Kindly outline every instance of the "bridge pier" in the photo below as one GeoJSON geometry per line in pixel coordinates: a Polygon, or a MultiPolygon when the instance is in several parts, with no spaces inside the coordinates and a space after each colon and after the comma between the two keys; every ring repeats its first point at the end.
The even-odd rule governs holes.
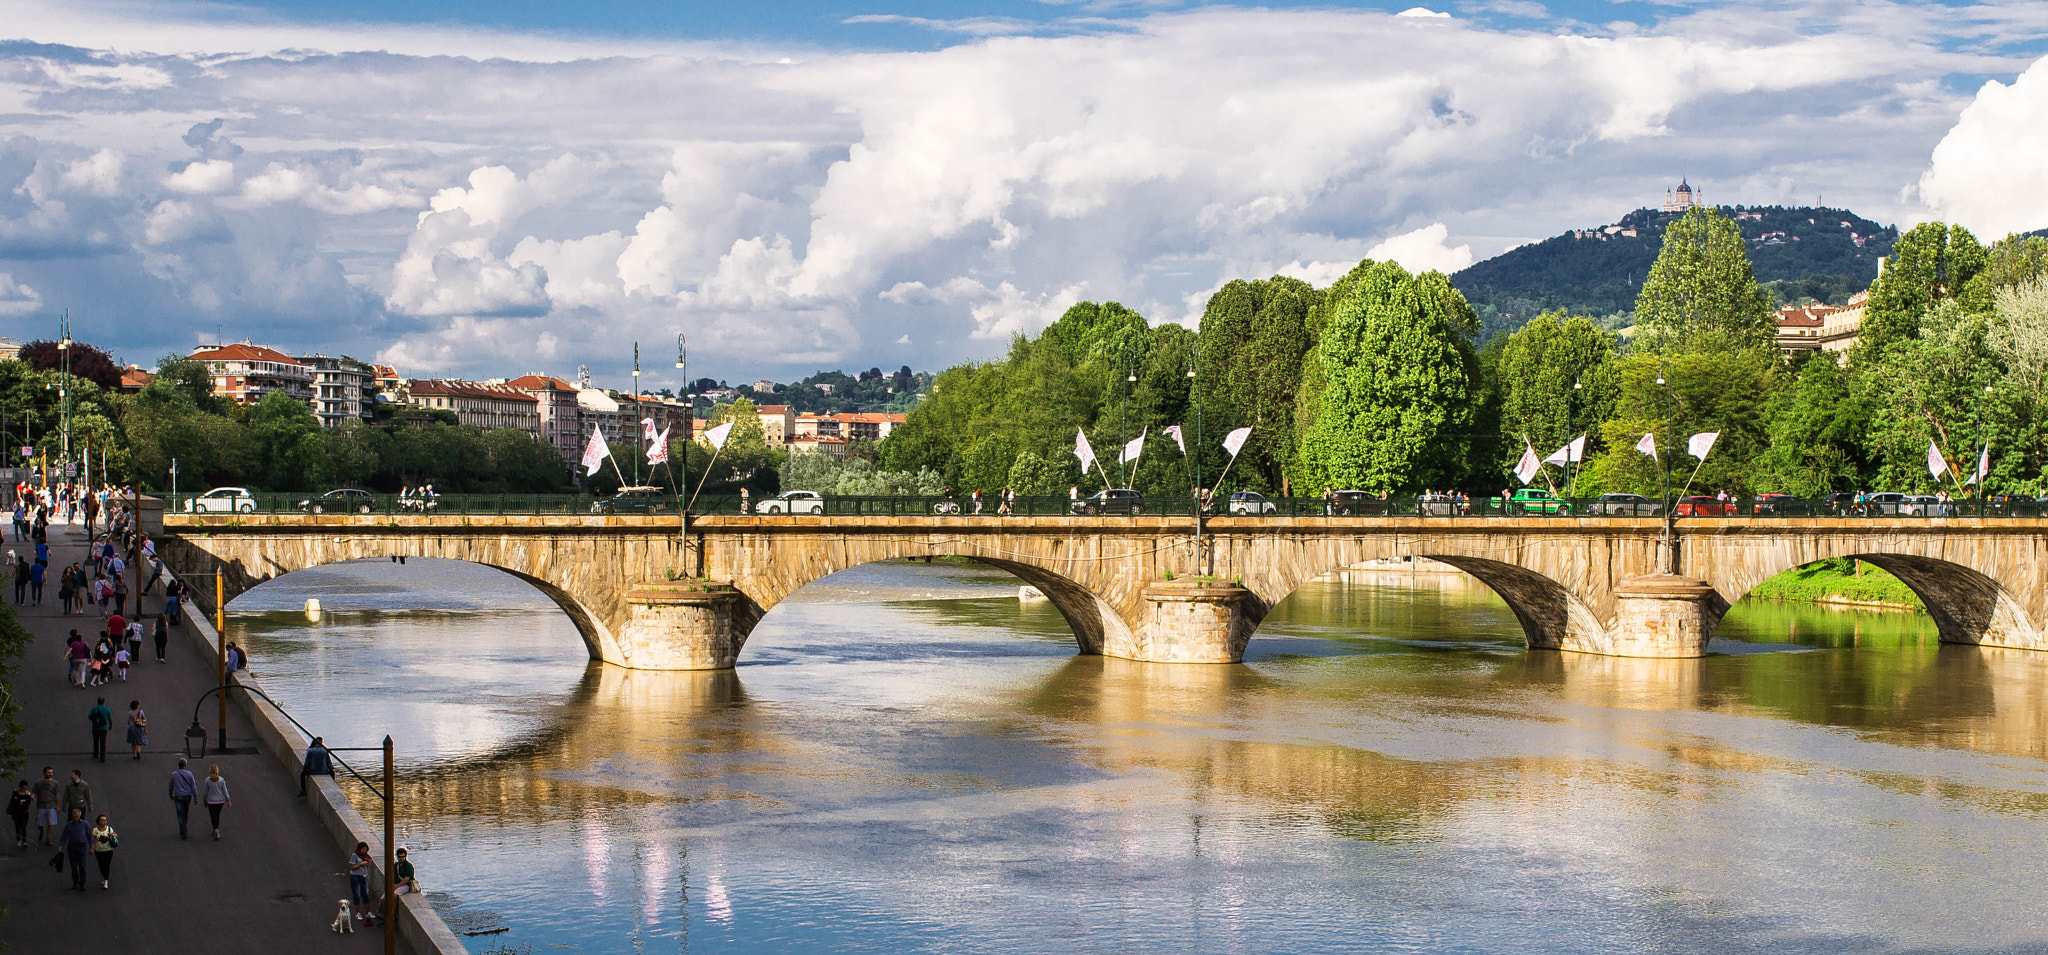
{"type": "Polygon", "coordinates": [[[1136,628],[1105,635],[1101,652],[1108,656],[1150,663],[1240,663],[1257,622],[1247,614],[1246,602],[1253,594],[1244,587],[1201,580],[1153,582],[1141,591],[1142,617],[1136,628]]]}
{"type": "Polygon", "coordinates": [[[1700,580],[1673,574],[1650,574],[1624,579],[1614,590],[1616,610],[1613,623],[1602,635],[1591,639],[1575,634],[1565,639],[1559,648],[1616,656],[1659,658],[1688,658],[1705,656],[1708,640],[1726,607],[1720,603],[1713,588],[1700,580]]]}
{"type": "Polygon", "coordinates": [[[633,585],[627,592],[628,617],[602,655],[605,663],[640,670],[721,670],[734,668],[748,629],[737,618],[744,596],[729,583],[687,579],[670,581],[651,581],[633,585]]]}

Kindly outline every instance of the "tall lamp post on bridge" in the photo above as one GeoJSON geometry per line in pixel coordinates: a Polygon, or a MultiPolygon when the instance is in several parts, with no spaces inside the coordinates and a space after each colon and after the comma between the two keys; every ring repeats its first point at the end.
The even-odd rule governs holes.
{"type": "Polygon", "coordinates": [[[683,545],[687,550],[688,518],[688,502],[682,497],[681,490],[687,487],[687,452],[694,442],[694,401],[687,376],[687,348],[685,335],[679,332],[677,336],[677,354],[675,366],[681,373],[682,381],[681,388],[685,405],[685,419],[684,448],[679,461],[671,461],[671,469],[677,469],[678,504],[680,531],[684,538],[683,545]]]}
{"type": "Polygon", "coordinates": [[[1208,575],[1210,566],[1204,546],[1203,527],[1205,516],[1204,488],[1201,467],[1201,454],[1204,449],[1202,433],[1202,414],[1197,369],[1199,364],[1201,347],[1198,333],[1187,373],[1191,389],[1191,403],[1194,407],[1196,419],[1195,451],[1193,457],[1195,520],[1198,571],[1204,575],[1208,575]]]}
{"type": "MultiPolygon", "coordinates": [[[[1677,574],[1677,560],[1674,548],[1674,533],[1677,502],[1672,500],[1669,493],[1669,467],[1664,455],[1671,453],[1667,448],[1660,447],[1659,463],[1663,488],[1662,495],[1664,514],[1663,541],[1665,572],[1677,574]]],[[[1660,371],[1655,383],[1659,386],[1664,416],[1664,431],[1668,441],[1671,434],[1669,393],[1666,385],[1667,381],[1660,356],[1660,371]]]]}

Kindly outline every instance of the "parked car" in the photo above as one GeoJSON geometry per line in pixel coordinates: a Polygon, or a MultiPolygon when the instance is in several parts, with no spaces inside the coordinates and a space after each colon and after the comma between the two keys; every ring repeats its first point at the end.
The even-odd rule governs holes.
{"type": "Polygon", "coordinates": [[[1815,510],[1811,502],[1788,494],[1770,493],[1757,496],[1752,507],[1752,514],[1760,516],[1794,517],[1814,516],[1815,510]]]}
{"type": "Polygon", "coordinates": [[[1276,505],[1258,492],[1246,491],[1237,491],[1232,493],[1227,506],[1228,514],[1232,516],[1259,516],[1275,514],[1277,510],[1276,505]]]}
{"type": "Polygon", "coordinates": [[[1633,516],[1638,517],[1657,516],[1662,513],[1662,505],[1643,495],[1622,493],[1603,494],[1588,506],[1588,513],[1597,516],[1633,516]]]}
{"type": "Polygon", "coordinates": [[[342,488],[329,491],[317,498],[297,502],[297,509],[313,513],[337,512],[344,513],[351,512],[365,514],[371,513],[375,508],[375,497],[370,491],[352,488],[342,488]]]}
{"type": "Polygon", "coordinates": [[[761,502],[755,509],[758,514],[805,514],[822,515],[824,510],[823,496],[818,492],[798,490],[782,492],[774,497],[761,502]]]}
{"type": "Polygon", "coordinates": [[[221,487],[212,489],[185,502],[185,511],[193,513],[253,513],[256,508],[255,498],[248,489],[240,487],[221,487]]]}
{"type": "Polygon", "coordinates": [[[1911,514],[1911,502],[1908,495],[1896,492],[1878,492],[1865,495],[1859,511],[1866,516],[1893,516],[1911,514]]]}
{"type": "Polygon", "coordinates": [[[1677,517],[1714,517],[1729,516],[1736,512],[1732,502],[1724,501],[1716,497],[1707,495],[1692,495],[1679,500],[1675,512],[1677,517]]]}
{"type": "Polygon", "coordinates": [[[1907,498],[1906,509],[1902,512],[1912,516],[1937,517],[1955,516],[1956,511],[1954,504],[1934,495],[1912,495],[1907,498]]]}
{"type": "Polygon", "coordinates": [[[1146,505],[1142,494],[1135,489],[1123,488],[1113,488],[1104,490],[1086,498],[1071,503],[1070,508],[1072,513],[1079,515],[1127,514],[1138,515],[1145,513],[1146,505]]]}
{"type": "Polygon", "coordinates": [[[1361,490],[1338,490],[1330,493],[1326,501],[1326,514],[1333,516],[1385,516],[1389,510],[1388,501],[1361,490]]]}
{"type": "Polygon", "coordinates": [[[608,515],[632,513],[663,513],[672,507],[671,497],[667,489],[653,486],[627,486],[620,489],[612,498],[596,502],[592,506],[594,512],[608,515]]]}
{"type": "Polygon", "coordinates": [[[2036,517],[2041,515],[2040,505],[2032,498],[2023,495],[2005,494],[1995,494],[1984,497],[1980,503],[1981,515],[1986,516],[2015,517],[2036,517]]]}
{"type": "Polygon", "coordinates": [[[1570,502],[1557,497],[1545,489],[1525,487],[1515,490],[1506,501],[1496,498],[1490,502],[1510,515],[1542,514],[1571,514],[1572,508],[1570,502]]]}

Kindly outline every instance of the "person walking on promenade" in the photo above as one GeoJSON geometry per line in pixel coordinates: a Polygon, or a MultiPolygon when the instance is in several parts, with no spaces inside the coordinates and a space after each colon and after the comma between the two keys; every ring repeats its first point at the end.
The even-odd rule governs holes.
{"type": "Polygon", "coordinates": [[[35,801],[28,780],[19,780],[17,790],[11,794],[7,811],[14,824],[17,848],[25,848],[29,846],[27,832],[35,801]]]}
{"type": "Polygon", "coordinates": [[[174,580],[167,588],[167,594],[163,612],[171,625],[175,626],[180,624],[185,591],[184,583],[174,580]]]}
{"type": "Polygon", "coordinates": [[[65,654],[70,682],[82,689],[85,685],[86,668],[90,657],[90,651],[83,638],[77,630],[71,630],[65,654]]]}
{"type": "Polygon", "coordinates": [[[115,615],[125,615],[127,599],[129,595],[129,591],[126,575],[117,573],[113,580],[113,602],[115,615]]]}
{"type": "Polygon", "coordinates": [[[198,795],[199,791],[198,781],[187,765],[187,759],[180,758],[176,769],[170,775],[168,786],[168,794],[173,803],[178,825],[180,839],[187,839],[191,805],[198,795]]]}
{"type": "Polygon", "coordinates": [[[40,607],[43,591],[47,565],[40,561],[31,565],[28,570],[29,589],[32,604],[40,607]]]}
{"type": "Polygon", "coordinates": [[[107,739],[113,720],[112,710],[106,705],[106,697],[99,696],[95,705],[87,712],[92,734],[93,748],[93,758],[104,763],[106,759],[107,739]]]}
{"type": "Polygon", "coordinates": [[[126,682],[128,678],[128,672],[133,658],[126,646],[119,646],[115,651],[113,661],[114,672],[118,675],[122,682],[126,682]]]}
{"type": "Polygon", "coordinates": [[[369,879],[373,863],[367,842],[358,842],[349,857],[347,868],[353,903],[358,917],[366,922],[372,918],[369,879]]]}
{"type": "Polygon", "coordinates": [[[221,775],[219,765],[210,765],[209,774],[204,783],[204,799],[210,818],[214,837],[217,841],[221,838],[220,825],[222,811],[231,806],[231,797],[227,783],[221,775]]]}
{"type": "Polygon", "coordinates": [[[41,778],[32,785],[31,790],[34,798],[36,822],[40,830],[40,843],[44,846],[50,846],[63,819],[62,790],[54,775],[54,767],[45,766],[41,778]]]}
{"type": "Polygon", "coordinates": [[[10,552],[10,556],[14,557],[13,577],[15,588],[15,595],[17,606],[26,605],[27,590],[30,573],[30,567],[27,560],[10,552]]]}
{"type": "Polygon", "coordinates": [[[139,662],[143,639],[143,626],[141,617],[139,613],[135,618],[128,620],[125,633],[130,660],[134,662],[139,662]]]}
{"type": "Polygon", "coordinates": [[[80,814],[80,818],[95,811],[94,799],[90,784],[83,780],[82,771],[74,768],[70,774],[70,782],[66,785],[62,799],[62,808],[68,812],[74,811],[80,814]]]}
{"type": "Polygon", "coordinates": [[[169,628],[165,613],[158,613],[155,618],[153,634],[153,639],[156,658],[161,664],[166,662],[166,653],[169,636],[169,628]]]}
{"type": "Polygon", "coordinates": [[[96,817],[95,825],[90,832],[91,846],[102,880],[102,890],[110,889],[110,877],[113,863],[114,851],[119,845],[118,833],[109,825],[106,814],[102,813],[96,817]]]}
{"type": "Polygon", "coordinates": [[[148,746],[147,723],[147,715],[140,705],[139,700],[131,700],[131,708],[128,714],[127,742],[131,745],[134,759],[140,762],[143,747],[148,746]]]}
{"type": "Polygon", "coordinates": [[[85,821],[83,810],[72,809],[69,814],[69,820],[59,837],[58,846],[70,868],[73,887],[81,892],[86,890],[86,859],[91,836],[91,828],[85,821]]]}
{"type": "Polygon", "coordinates": [[[308,778],[317,775],[322,775],[330,778],[334,776],[331,753],[324,745],[324,738],[315,735],[306,753],[300,774],[301,798],[305,797],[308,778]]]}

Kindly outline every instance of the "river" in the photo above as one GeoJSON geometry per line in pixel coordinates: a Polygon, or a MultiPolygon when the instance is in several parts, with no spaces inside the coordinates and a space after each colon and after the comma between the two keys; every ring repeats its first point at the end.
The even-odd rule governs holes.
{"type": "Polygon", "coordinates": [[[1274,610],[1240,666],[1147,665],[1076,655],[1069,630],[1049,604],[1019,602],[1014,578],[970,563],[865,565],[816,582],[770,613],[748,641],[736,673],[644,673],[593,665],[568,619],[528,585],[474,564],[337,564],[265,583],[231,605],[230,632],[252,649],[257,677],[296,715],[340,745],[372,745],[389,731],[401,752],[401,834],[437,907],[479,952],[1471,952],[2048,952],[2040,874],[2048,860],[2048,655],[1939,645],[1926,616],[1747,601],[1735,607],[1704,660],[1660,661],[1527,651],[1507,606],[1462,575],[1351,574],[1311,583],[1274,610]],[[328,609],[315,623],[300,609],[310,596],[328,609]]]}

